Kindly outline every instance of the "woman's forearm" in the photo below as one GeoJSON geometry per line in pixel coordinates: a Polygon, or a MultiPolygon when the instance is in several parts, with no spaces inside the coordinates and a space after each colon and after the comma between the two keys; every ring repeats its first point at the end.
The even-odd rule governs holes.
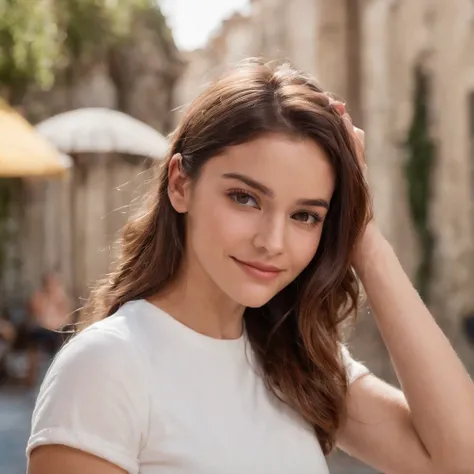
{"type": "Polygon", "coordinates": [[[435,321],[408,279],[391,247],[374,224],[370,223],[359,243],[354,260],[354,266],[365,288],[375,319],[392,359],[393,364],[410,408],[414,427],[427,450],[434,459],[444,459],[454,456],[474,458],[474,385],[451,345],[435,321]]]}

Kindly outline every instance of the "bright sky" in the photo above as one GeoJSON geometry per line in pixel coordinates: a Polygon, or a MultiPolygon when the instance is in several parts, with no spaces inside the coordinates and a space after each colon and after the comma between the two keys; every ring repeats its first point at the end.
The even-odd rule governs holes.
{"type": "Polygon", "coordinates": [[[245,11],[249,6],[249,0],[161,0],[159,3],[164,13],[167,17],[169,26],[173,29],[173,34],[177,44],[180,49],[189,50],[204,46],[209,36],[218,26],[222,20],[229,16],[235,11],[245,11]]]}

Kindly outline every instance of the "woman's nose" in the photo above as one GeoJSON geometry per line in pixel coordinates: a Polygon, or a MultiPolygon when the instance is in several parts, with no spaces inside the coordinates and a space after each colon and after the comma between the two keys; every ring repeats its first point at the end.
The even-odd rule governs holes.
{"type": "Polygon", "coordinates": [[[283,216],[269,215],[262,218],[259,227],[254,237],[253,245],[260,249],[264,249],[268,254],[275,255],[281,254],[284,250],[286,225],[286,218],[283,216]]]}

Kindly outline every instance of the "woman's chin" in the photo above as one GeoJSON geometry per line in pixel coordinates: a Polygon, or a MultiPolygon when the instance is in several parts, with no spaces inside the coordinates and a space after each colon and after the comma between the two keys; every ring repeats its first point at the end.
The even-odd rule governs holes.
{"type": "Polygon", "coordinates": [[[274,297],[276,293],[269,288],[263,288],[258,286],[250,285],[246,285],[232,291],[227,292],[232,299],[240,305],[245,307],[254,308],[258,308],[263,306],[274,297]]]}

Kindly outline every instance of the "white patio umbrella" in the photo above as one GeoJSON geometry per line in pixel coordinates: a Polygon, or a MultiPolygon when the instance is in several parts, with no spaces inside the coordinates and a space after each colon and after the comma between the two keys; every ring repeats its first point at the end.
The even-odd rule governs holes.
{"type": "Polygon", "coordinates": [[[64,167],[66,169],[72,168],[74,166],[74,162],[72,158],[68,155],[62,152],[59,152],[59,159],[61,163],[64,167]]]}
{"type": "Polygon", "coordinates": [[[72,110],[52,117],[36,125],[38,132],[56,146],[62,153],[101,153],[114,152],[137,155],[159,159],[163,159],[168,152],[168,143],[165,137],[148,125],[124,113],[111,109],[95,107],[72,110]]]}

